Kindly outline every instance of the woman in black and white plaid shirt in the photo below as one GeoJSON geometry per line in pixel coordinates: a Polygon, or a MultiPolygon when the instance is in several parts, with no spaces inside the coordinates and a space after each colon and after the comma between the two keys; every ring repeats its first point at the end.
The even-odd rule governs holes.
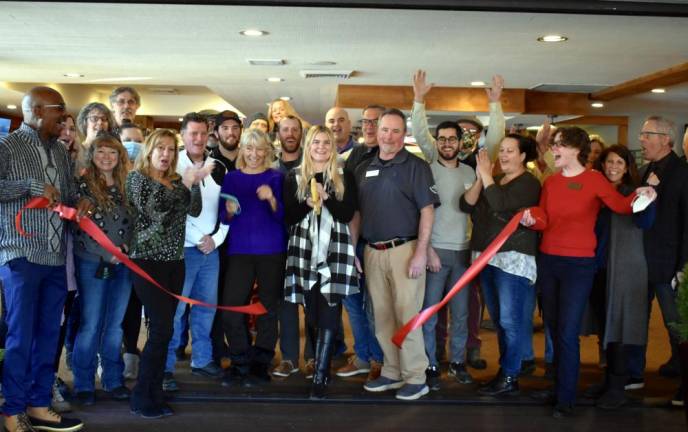
{"type": "Polygon", "coordinates": [[[358,285],[354,249],[347,224],[352,218],[356,209],[355,183],[352,175],[342,170],[338,164],[334,138],[331,131],[323,126],[314,126],[309,132],[306,139],[301,166],[291,171],[285,180],[284,193],[285,218],[289,226],[289,237],[285,289],[286,301],[303,304],[305,308],[307,328],[316,344],[316,363],[311,392],[311,398],[322,398],[330,378],[330,367],[335,335],[341,320],[342,300],[345,296],[358,293],[358,285]],[[312,197],[311,181],[314,177],[316,182],[317,198],[312,197]]]}

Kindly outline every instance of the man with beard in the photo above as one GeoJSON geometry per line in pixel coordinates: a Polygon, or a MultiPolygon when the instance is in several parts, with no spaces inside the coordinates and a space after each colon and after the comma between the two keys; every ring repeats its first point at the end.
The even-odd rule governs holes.
{"type": "Polygon", "coordinates": [[[340,155],[350,150],[354,147],[354,141],[351,135],[351,122],[347,112],[345,109],[337,107],[333,107],[326,113],[325,124],[334,134],[337,151],[340,155]]]}
{"type": "Polygon", "coordinates": [[[286,174],[289,171],[300,164],[301,160],[301,152],[302,128],[301,122],[296,116],[288,115],[280,120],[277,126],[277,138],[280,144],[280,152],[278,158],[275,162],[274,168],[286,174]]]}
{"type": "MultiPolygon", "coordinates": [[[[432,89],[433,85],[426,82],[426,71],[418,70],[413,77],[414,99],[412,117],[413,133],[417,143],[420,147],[434,150],[436,143],[428,128],[424,100],[428,92],[432,89]]],[[[495,159],[497,150],[505,132],[505,121],[500,102],[504,81],[500,75],[494,75],[491,87],[485,89],[488,98],[490,111],[489,128],[485,137],[485,147],[491,160],[495,159]]],[[[482,308],[477,285],[472,284],[470,288],[470,296],[468,326],[468,338],[466,344],[468,365],[476,369],[485,369],[487,365],[485,360],[480,357],[481,342],[479,335],[482,308]]],[[[458,155],[458,159],[475,170],[476,163],[475,154],[483,127],[476,118],[463,118],[456,121],[461,128],[459,135],[462,140],[458,155]]]]}
{"type": "MultiPolygon", "coordinates": [[[[210,155],[215,160],[223,165],[225,169],[225,174],[236,169],[236,163],[243,126],[242,122],[238,115],[234,112],[226,109],[215,116],[215,132],[219,141],[219,145],[211,150],[210,155]]],[[[222,326],[222,314],[216,313],[213,322],[211,330],[211,337],[213,356],[214,362],[218,365],[223,365],[223,359],[227,359],[228,355],[228,349],[224,339],[224,332],[222,326]]],[[[228,235],[223,243],[218,246],[217,250],[220,251],[220,269],[218,285],[218,302],[222,298],[224,287],[224,273],[226,269],[226,259],[227,255],[223,252],[226,248],[228,235]]],[[[223,178],[213,178],[222,185],[223,178]]],[[[216,168],[212,174],[220,172],[216,168]]]]}
{"type": "MultiPolygon", "coordinates": [[[[459,279],[468,267],[470,255],[467,227],[468,215],[451,203],[457,203],[462,194],[474,183],[476,176],[473,169],[460,161],[458,157],[462,142],[461,129],[456,122],[446,121],[437,125],[435,137],[435,146],[422,145],[421,149],[426,159],[430,164],[440,201],[446,204],[436,208],[428,255],[426,285],[423,308],[438,303],[459,279]]],[[[465,366],[465,355],[468,327],[469,289],[463,289],[449,301],[450,315],[450,357],[449,374],[462,384],[470,384],[474,381],[465,366]]],[[[438,391],[440,374],[436,346],[436,332],[437,316],[433,315],[423,326],[423,333],[426,353],[429,363],[426,373],[429,388],[438,391]]]]}
{"type": "Polygon", "coordinates": [[[141,102],[139,93],[133,87],[119,87],[114,89],[109,98],[110,105],[115,119],[116,125],[115,129],[119,130],[123,123],[129,122],[134,123],[136,113],[140,106],[141,102]]]}
{"type": "Polygon", "coordinates": [[[238,154],[239,144],[243,126],[241,120],[237,114],[233,111],[225,110],[218,114],[215,118],[215,131],[219,141],[219,145],[211,151],[211,157],[221,162],[225,166],[227,173],[236,169],[235,163],[238,154]]]}

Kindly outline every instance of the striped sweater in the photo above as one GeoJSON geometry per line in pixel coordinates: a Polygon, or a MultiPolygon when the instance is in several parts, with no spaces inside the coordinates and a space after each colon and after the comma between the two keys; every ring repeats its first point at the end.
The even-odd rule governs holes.
{"type": "Polygon", "coordinates": [[[29,262],[44,265],[64,265],[66,249],[64,226],[59,227],[63,235],[59,252],[51,252],[48,244],[49,222],[51,211],[47,209],[25,211],[22,222],[23,229],[33,235],[26,237],[20,236],[14,227],[15,215],[31,198],[43,195],[45,184],[50,183],[43,169],[46,158],[54,164],[58,181],[54,185],[60,192],[61,202],[73,206],[76,188],[72,172],[72,165],[66,149],[54,139],[47,143],[42,143],[37,131],[23,122],[20,128],[0,140],[0,265],[4,265],[12,259],[25,257],[29,262]]]}

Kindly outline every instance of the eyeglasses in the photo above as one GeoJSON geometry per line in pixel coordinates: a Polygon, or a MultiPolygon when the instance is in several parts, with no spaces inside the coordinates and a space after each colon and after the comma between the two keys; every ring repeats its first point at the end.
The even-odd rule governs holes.
{"type": "Polygon", "coordinates": [[[559,147],[559,148],[563,147],[567,147],[567,145],[561,140],[554,140],[550,145],[551,148],[559,147]]]}
{"type": "Polygon", "coordinates": [[[377,126],[378,122],[378,119],[363,119],[361,120],[362,126],[377,126]]]}
{"type": "Polygon", "coordinates": [[[137,105],[137,101],[133,99],[117,99],[116,101],[115,99],[115,104],[119,106],[128,105],[137,105]]]}
{"type": "Polygon", "coordinates": [[[438,137],[437,140],[440,144],[444,144],[447,142],[449,142],[451,144],[455,144],[459,142],[459,138],[456,136],[453,136],[449,137],[438,137]]]}
{"type": "Polygon", "coordinates": [[[638,134],[638,138],[650,138],[650,136],[655,135],[667,136],[668,134],[660,132],[648,131],[642,131],[638,134]]]}
{"type": "Polygon", "coordinates": [[[63,103],[59,103],[61,104],[46,104],[41,106],[44,108],[56,108],[60,111],[65,111],[66,109],[66,105],[63,103]]]}
{"type": "Polygon", "coordinates": [[[91,115],[92,116],[87,116],[87,118],[90,122],[94,123],[98,123],[99,121],[103,123],[107,123],[108,122],[108,118],[103,116],[91,115]]]}

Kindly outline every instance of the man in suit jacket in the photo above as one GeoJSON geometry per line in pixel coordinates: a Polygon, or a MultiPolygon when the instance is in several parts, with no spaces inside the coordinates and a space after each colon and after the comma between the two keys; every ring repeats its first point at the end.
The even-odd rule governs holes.
{"type": "Polygon", "coordinates": [[[688,262],[688,164],[673,151],[675,139],[675,129],[673,121],[657,116],[651,116],[646,119],[639,135],[643,157],[650,162],[641,168],[641,175],[644,183],[655,186],[658,193],[656,217],[653,226],[644,232],[644,246],[646,259],[648,266],[648,285],[650,296],[656,295],[662,311],[664,322],[669,332],[672,350],[672,357],[668,362],[660,367],[660,374],[666,376],[679,376],[677,333],[668,324],[679,319],[676,303],[676,293],[672,287],[672,281],[688,262]]]}

